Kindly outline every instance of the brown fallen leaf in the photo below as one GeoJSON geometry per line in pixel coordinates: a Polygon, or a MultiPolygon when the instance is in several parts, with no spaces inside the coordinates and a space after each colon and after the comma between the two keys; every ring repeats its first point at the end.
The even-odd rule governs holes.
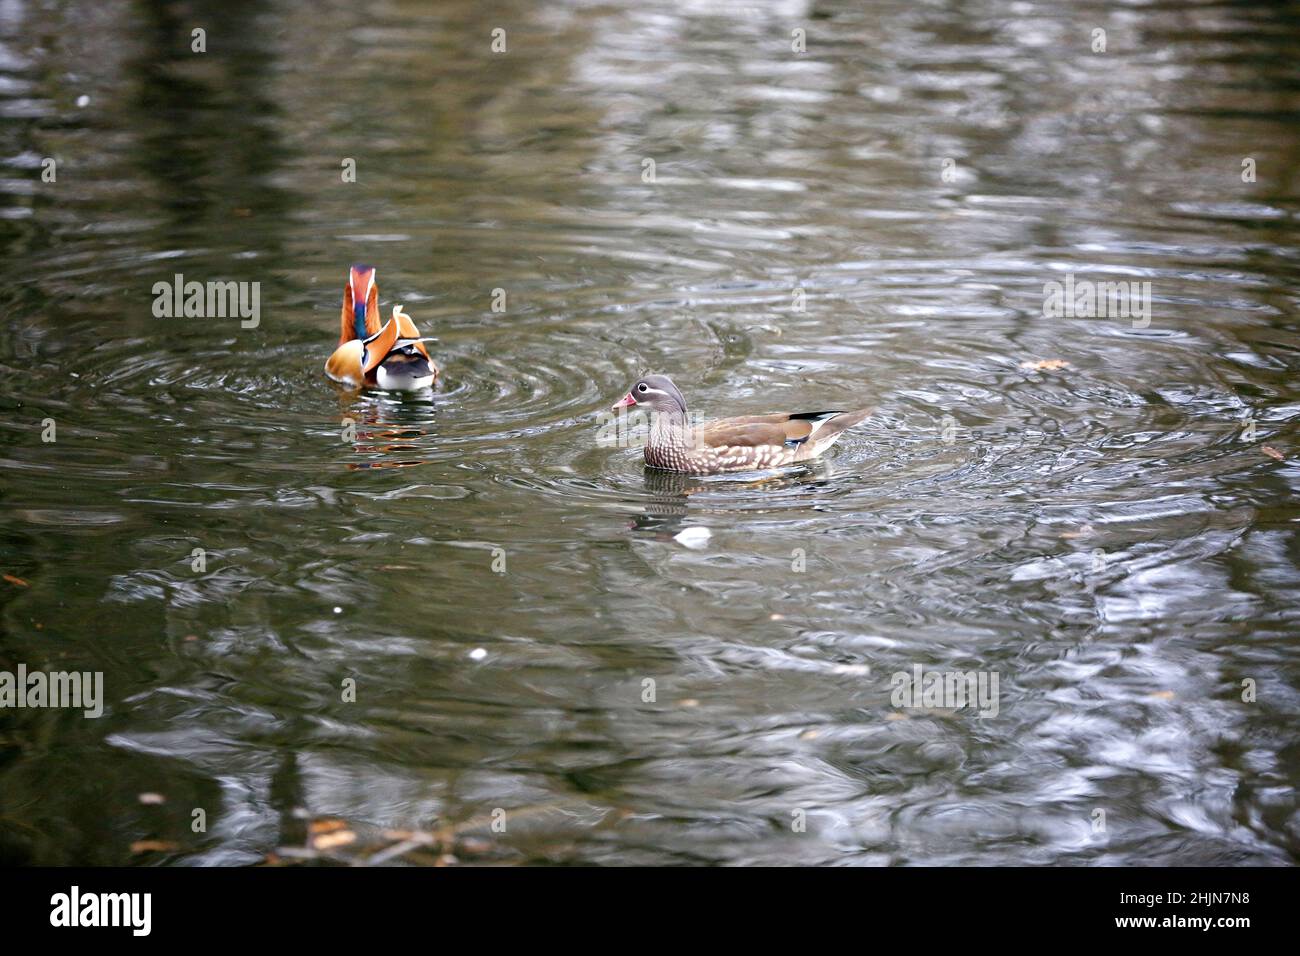
{"type": "Polygon", "coordinates": [[[353,843],[356,839],[356,834],[351,831],[345,830],[313,837],[311,841],[312,848],[319,851],[327,850],[353,843]]]}
{"type": "Polygon", "coordinates": [[[1261,451],[1270,457],[1280,461],[1285,459],[1284,455],[1271,446],[1267,445],[1261,446],[1261,451]]]}
{"type": "Polygon", "coordinates": [[[13,585],[26,588],[30,586],[28,582],[25,580],[7,573],[2,574],[3,580],[13,585]]]}
{"type": "Polygon", "coordinates": [[[1059,370],[1071,367],[1068,361],[1057,359],[1047,359],[1049,360],[1029,361],[1025,361],[1020,364],[1020,368],[1024,370],[1059,370]]]}
{"type": "Polygon", "coordinates": [[[1095,533],[1095,529],[1091,525],[1085,524],[1076,531],[1061,532],[1060,537],[1064,539],[1072,539],[1091,535],[1095,533]]]}
{"type": "Polygon", "coordinates": [[[140,854],[152,852],[173,852],[179,849],[179,845],[173,841],[151,840],[134,841],[130,846],[131,854],[140,854]]]}
{"type": "Polygon", "coordinates": [[[311,849],[318,851],[328,850],[353,843],[356,839],[356,835],[344,820],[327,818],[310,822],[308,826],[309,835],[308,844],[311,849]]]}
{"type": "Polygon", "coordinates": [[[314,835],[319,834],[324,834],[346,829],[348,825],[345,821],[338,819],[323,819],[310,822],[308,828],[310,833],[314,835]]]}
{"type": "Polygon", "coordinates": [[[161,794],[153,792],[145,792],[138,795],[138,799],[141,804],[148,805],[160,805],[166,803],[166,798],[161,794]]]}
{"type": "Polygon", "coordinates": [[[1163,690],[1161,691],[1151,692],[1148,696],[1152,698],[1166,700],[1172,699],[1176,696],[1174,691],[1167,690],[1163,690]]]}
{"type": "Polygon", "coordinates": [[[886,714],[884,719],[888,721],[901,721],[910,719],[908,715],[897,711],[893,711],[886,714]]]}

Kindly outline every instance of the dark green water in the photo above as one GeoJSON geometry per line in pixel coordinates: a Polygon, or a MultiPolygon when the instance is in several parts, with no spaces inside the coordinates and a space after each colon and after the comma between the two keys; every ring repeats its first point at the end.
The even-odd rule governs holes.
{"type": "Polygon", "coordinates": [[[0,668],[103,671],[105,716],[62,709],[0,710],[0,859],[28,863],[249,864],[305,842],[309,818],[342,818],[358,835],[338,856],[361,858],[402,831],[458,827],[439,849],[464,862],[1292,864],[1300,853],[1300,669],[1299,196],[1300,12],[1290,4],[998,2],[540,3],[109,3],[0,6],[0,573],[0,668]],[[643,472],[637,450],[598,445],[599,414],[646,371],[668,372],[706,415],[873,404],[879,410],[818,466],[772,479],[676,480],[643,472]],[[383,311],[403,302],[446,371],[433,396],[347,395],[323,379],[349,263],[377,265],[383,311]],[[890,675],[916,667],[998,674],[998,716],[894,708],[890,675]],[[184,277],[260,283],[261,322],[153,316],[153,284],[184,277]],[[1074,280],[1151,282],[1151,322],[1044,316],[1044,283],[1074,280]],[[701,548],[676,538],[688,527],[710,530],[701,548]],[[191,53],[193,28],[206,29],[207,53],[191,53]]]}

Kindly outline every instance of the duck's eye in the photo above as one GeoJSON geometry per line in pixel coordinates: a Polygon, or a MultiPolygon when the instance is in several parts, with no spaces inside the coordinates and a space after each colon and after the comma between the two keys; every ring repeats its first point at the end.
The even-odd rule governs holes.
{"type": "Polygon", "coordinates": [[[648,386],[644,383],[640,383],[638,386],[638,392],[644,393],[648,390],[648,386]]]}

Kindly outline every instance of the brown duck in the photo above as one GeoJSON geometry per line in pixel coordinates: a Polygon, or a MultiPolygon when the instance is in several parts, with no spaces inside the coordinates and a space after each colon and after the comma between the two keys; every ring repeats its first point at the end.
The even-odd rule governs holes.
{"type": "Polygon", "coordinates": [[[704,474],[777,468],[814,458],[830,447],[847,428],[864,420],[873,410],[844,411],[840,410],[733,417],[690,426],[684,397],[668,376],[650,375],[636,382],[624,398],[612,407],[616,411],[634,406],[647,408],[651,420],[649,437],[643,454],[648,467],[689,474],[704,474]]]}

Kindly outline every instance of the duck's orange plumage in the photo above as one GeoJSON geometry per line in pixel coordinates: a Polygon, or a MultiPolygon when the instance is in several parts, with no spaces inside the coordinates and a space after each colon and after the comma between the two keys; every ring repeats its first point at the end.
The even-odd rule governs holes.
{"type": "Polygon", "coordinates": [[[429,387],[437,377],[438,371],[412,320],[399,306],[394,306],[392,318],[381,326],[375,270],[372,266],[352,266],[343,294],[339,344],[324,366],[326,374],[335,381],[355,387],[368,386],[407,390],[429,387]]]}

